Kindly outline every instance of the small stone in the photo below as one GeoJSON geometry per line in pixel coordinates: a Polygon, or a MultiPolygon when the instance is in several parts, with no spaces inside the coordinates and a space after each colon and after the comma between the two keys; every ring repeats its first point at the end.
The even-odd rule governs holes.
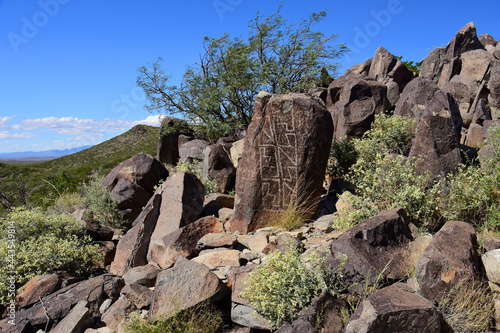
{"type": "Polygon", "coordinates": [[[269,236],[268,234],[264,232],[259,232],[261,233],[257,233],[249,238],[248,241],[248,246],[250,250],[257,253],[262,252],[269,242],[269,236]]]}
{"type": "Polygon", "coordinates": [[[112,299],[108,298],[103,302],[99,308],[99,312],[101,315],[104,314],[111,305],[112,303],[112,299]]]}

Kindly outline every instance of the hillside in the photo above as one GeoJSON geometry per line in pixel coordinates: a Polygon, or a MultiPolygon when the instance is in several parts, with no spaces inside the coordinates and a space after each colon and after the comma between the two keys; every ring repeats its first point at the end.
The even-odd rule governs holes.
{"type": "Polygon", "coordinates": [[[11,165],[0,162],[0,192],[12,197],[18,202],[22,194],[32,192],[31,200],[41,203],[54,198],[57,194],[54,188],[60,193],[77,191],[81,184],[94,174],[104,175],[120,162],[141,152],[155,155],[160,128],[143,125],[137,125],[128,131],[102,143],[79,152],[48,161],[26,165],[11,165]]]}

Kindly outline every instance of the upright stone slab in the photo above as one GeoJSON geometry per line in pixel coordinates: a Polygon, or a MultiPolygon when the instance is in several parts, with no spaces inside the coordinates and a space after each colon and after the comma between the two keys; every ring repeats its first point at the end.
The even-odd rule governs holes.
{"type": "Polygon", "coordinates": [[[157,150],[157,158],[161,163],[175,165],[179,162],[179,136],[182,135],[192,136],[192,131],[189,127],[188,123],[184,120],[171,117],[166,117],[162,120],[157,150]]]}
{"type": "Polygon", "coordinates": [[[262,91],[256,96],[254,115],[245,139],[243,153],[237,170],[235,215],[231,223],[231,231],[249,232],[268,225],[270,217],[298,198],[314,210],[320,194],[333,134],[333,126],[331,116],[320,99],[304,94],[273,95],[262,91]]]}
{"type": "Polygon", "coordinates": [[[163,237],[195,221],[203,209],[204,197],[204,186],[194,174],[183,172],[177,172],[167,179],[165,183],[161,185],[162,199],[158,219],[150,239],[150,244],[154,243],[154,241],[163,237]]]}

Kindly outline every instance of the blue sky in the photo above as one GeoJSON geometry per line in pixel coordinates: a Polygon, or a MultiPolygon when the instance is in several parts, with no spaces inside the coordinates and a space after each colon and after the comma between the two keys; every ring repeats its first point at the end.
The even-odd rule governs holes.
{"type": "MultiPolygon", "coordinates": [[[[164,58],[163,69],[171,76],[172,84],[179,84],[187,66],[196,63],[202,51],[203,36],[218,37],[227,32],[234,36],[247,36],[247,23],[260,11],[266,16],[278,9],[279,1],[249,0],[202,0],[198,1],[136,0],[109,1],[43,0],[0,0],[0,153],[19,151],[33,151],[70,148],[102,142],[140,123],[158,124],[158,117],[142,109],[146,101],[140,89],[136,87],[137,68],[155,61],[160,56],[164,58]]],[[[428,49],[448,43],[459,29],[470,21],[475,21],[478,33],[488,33],[496,39],[500,39],[500,3],[496,1],[457,1],[403,0],[363,1],[284,0],[282,14],[291,22],[298,23],[312,12],[327,10],[327,16],[315,29],[327,35],[338,34],[337,43],[346,43],[352,50],[350,55],[339,60],[343,70],[372,57],[377,47],[383,46],[395,55],[403,55],[405,60],[421,60],[426,56],[428,49]]]]}

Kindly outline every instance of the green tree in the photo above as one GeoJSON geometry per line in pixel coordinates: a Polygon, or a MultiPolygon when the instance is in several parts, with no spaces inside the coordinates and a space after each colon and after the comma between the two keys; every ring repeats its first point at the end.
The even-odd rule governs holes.
{"type": "Polygon", "coordinates": [[[248,126],[251,120],[255,95],[262,90],[275,93],[300,92],[321,84],[320,79],[321,67],[335,75],[338,65],[332,61],[347,51],[344,44],[332,45],[336,35],[325,36],[323,33],[312,31],[312,25],[318,23],[326,16],[326,12],[313,13],[299,24],[290,24],[280,14],[281,5],[275,13],[265,18],[259,13],[255,19],[249,22],[249,34],[246,40],[241,37],[231,38],[227,33],[218,38],[205,37],[203,44],[205,51],[199,62],[188,67],[184,75],[183,82],[178,86],[170,84],[169,77],[161,68],[161,57],[151,65],[138,68],[137,83],[144,91],[149,101],[145,108],[152,112],[165,112],[169,114],[181,114],[189,121],[200,124],[207,136],[212,139],[232,133],[236,128],[248,126]]]}

